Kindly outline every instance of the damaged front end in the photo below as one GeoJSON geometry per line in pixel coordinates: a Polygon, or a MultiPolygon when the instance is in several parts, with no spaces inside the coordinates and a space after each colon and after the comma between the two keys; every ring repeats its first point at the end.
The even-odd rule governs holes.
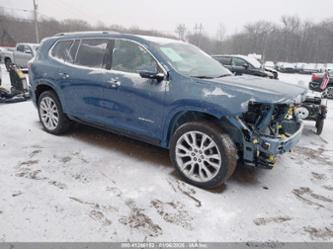
{"type": "Polygon", "coordinates": [[[243,137],[242,145],[240,149],[244,163],[247,165],[269,169],[272,169],[275,163],[277,155],[290,151],[299,141],[301,137],[303,128],[303,124],[301,120],[295,112],[295,104],[266,104],[253,102],[249,102],[248,109],[244,114],[234,120],[242,131],[243,137]]]}

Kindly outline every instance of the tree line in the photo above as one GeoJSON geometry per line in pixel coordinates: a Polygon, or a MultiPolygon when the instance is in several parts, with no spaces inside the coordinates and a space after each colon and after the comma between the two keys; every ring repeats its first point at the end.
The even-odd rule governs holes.
{"type": "MultiPolygon", "coordinates": [[[[145,35],[167,37],[177,39],[176,35],[168,34],[163,33],[156,30],[143,30],[136,26],[125,28],[119,25],[113,25],[107,26],[102,23],[100,23],[94,26],[85,21],[77,19],[68,19],[60,21],[53,19],[48,18],[46,19],[40,19],[38,22],[39,31],[41,39],[47,37],[54,35],[58,33],[68,32],[83,31],[100,31],[111,30],[111,31],[145,35]]],[[[14,46],[18,42],[27,42],[32,43],[36,42],[35,39],[35,30],[34,21],[27,19],[23,19],[13,16],[4,14],[0,12],[0,46],[14,46]]]]}
{"type": "Polygon", "coordinates": [[[225,29],[222,24],[219,27],[215,38],[210,38],[201,28],[200,32],[196,31],[187,31],[186,25],[180,25],[176,28],[176,32],[181,39],[185,38],[190,42],[200,47],[207,52],[211,54],[242,54],[246,55],[254,53],[262,55],[266,61],[282,62],[333,63],[333,19],[328,19],[318,23],[302,20],[296,16],[282,16],[280,22],[276,23],[265,21],[259,21],[245,25],[241,31],[232,35],[226,36],[225,29]]]}
{"type": "MultiPolygon", "coordinates": [[[[252,53],[261,54],[265,60],[291,62],[333,63],[333,19],[328,19],[318,23],[303,20],[296,16],[282,16],[280,22],[276,23],[265,21],[259,21],[245,25],[241,31],[231,35],[226,35],[226,30],[223,24],[220,24],[214,37],[208,35],[202,24],[196,24],[192,31],[183,24],[177,26],[174,34],[164,33],[157,30],[144,30],[137,27],[125,28],[119,25],[111,25],[107,26],[102,23],[94,26],[85,21],[76,19],[68,19],[60,21],[48,18],[43,18],[39,20],[39,29],[41,38],[64,32],[82,31],[109,30],[137,34],[176,38],[187,41],[198,46],[209,54],[242,54],[246,55],[252,53]]],[[[34,24],[31,20],[23,19],[0,12],[0,46],[13,46],[18,42],[35,42],[34,24]]]]}

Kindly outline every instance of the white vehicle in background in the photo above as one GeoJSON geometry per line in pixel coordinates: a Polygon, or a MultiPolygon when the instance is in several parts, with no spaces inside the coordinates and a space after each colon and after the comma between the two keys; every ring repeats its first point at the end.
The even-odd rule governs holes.
{"type": "Polygon", "coordinates": [[[332,71],[333,71],[333,63],[328,63],[327,65],[326,63],[325,70],[332,71]]]}
{"type": "Polygon", "coordinates": [[[271,69],[275,69],[275,63],[272,61],[267,61],[264,63],[264,67],[267,68],[271,69]]]}
{"type": "Polygon", "coordinates": [[[316,73],[320,72],[320,69],[318,68],[318,64],[312,63],[308,63],[304,65],[303,70],[299,73],[308,74],[316,73]]]}
{"type": "Polygon", "coordinates": [[[304,67],[306,63],[300,62],[295,64],[295,69],[297,73],[301,73],[302,72],[304,67]]]}
{"type": "Polygon", "coordinates": [[[8,49],[3,51],[3,61],[8,71],[10,65],[13,64],[17,65],[17,67],[22,68],[27,68],[28,61],[30,61],[36,54],[39,44],[25,43],[18,43],[13,51],[8,50],[8,49]]]}
{"type": "Polygon", "coordinates": [[[278,68],[277,66],[278,71],[282,72],[283,73],[295,73],[296,71],[296,64],[292,63],[284,62],[280,62],[277,64],[278,68]]]}
{"type": "Polygon", "coordinates": [[[14,49],[15,48],[7,47],[0,47],[0,63],[3,63],[4,53],[7,51],[13,51],[14,49]]]}
{"type": "Polygon", "coordinates": [[[0,48],[0,63],[2,63],[3,59],[3,53],[5,50],[5,48],[1,47],[0,48]]]}
{"type": "Polygon", "coordinates": [[[324,72],[326,67],[326,65],[321,63],[319,63],[318,65],[317,63],[317,68],[319,71],[320,72],[324,72]]]}

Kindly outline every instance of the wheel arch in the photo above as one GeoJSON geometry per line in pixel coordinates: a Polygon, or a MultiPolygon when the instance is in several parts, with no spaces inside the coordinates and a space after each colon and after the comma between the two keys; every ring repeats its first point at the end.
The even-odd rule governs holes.
{"type": "Polygon", "coordinates": [[[164,132],[164,138],[162,144],[163,147],[169,148],[172,134],[177,130],[177,128],[184,124],[188,122],[203,120],[209,120],[218,123],[221,119],[224,116],[220,113],[208,112],[204,110],[200,109],[188,109],[186,110],[178,110],[180,111],[174,113],[168,120],[165,125],[164,132]]]}
{"type": "Polygon", "coordinates": [[[41,94],[44,92],[49,90],[54,92],[59,99],[63,109],[65,113],[63,98],[61,94],[58,93],[60,92],[57,88],[52,82],[45,80],[41,80],[37,82],[36,81],[36,86],[34,87],[33,94],[33,99],[37,106],[38,102],[38,100],[41,94]]]}

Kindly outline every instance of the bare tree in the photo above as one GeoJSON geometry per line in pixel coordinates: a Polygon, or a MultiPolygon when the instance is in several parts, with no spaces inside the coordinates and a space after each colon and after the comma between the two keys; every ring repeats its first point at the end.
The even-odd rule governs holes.
{"type": "Polygon", "coordinates": [[[177,34],[179,39],[184,41],[185,39],[187,29],[185,25],[186,24],[180,24],[176,27],[176,31],[175,31],[177,34]]]}
{"type": "Polygon", "coordinates": [[[225,40],[226,34],[226,28],[223,23],[221,23],[218,25],[217,34],[216,32],[216,37],[217,41],[222,42],[225,40]]]}

